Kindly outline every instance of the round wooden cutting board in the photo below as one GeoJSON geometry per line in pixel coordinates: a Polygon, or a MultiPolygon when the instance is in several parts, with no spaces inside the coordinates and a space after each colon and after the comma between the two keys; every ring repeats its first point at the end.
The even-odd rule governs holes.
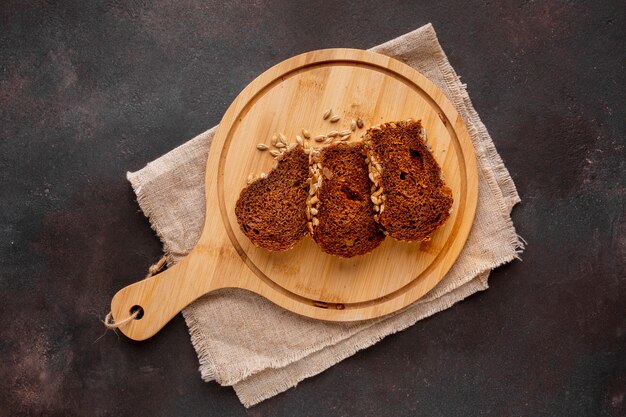
{"type": "Polygon", "coordinates": [[[112,316],[120,321],[141,306],[143,316],[120,327],[128,337],[139,340],[152,336],[185,306],[202,295],[219,288],[236,287],[252,291],[293,312],[318,319],[337,321],[361,320],[382,316],[406,306],[424,295],[442,279],[459,255],[472,226],[477,202],[478,186],[476,159],[468,132],[462,120],[444,94],[421,74],[397,60],[367,51],[348,49],[330,49],[310,52],[286,60],[264,72],[241,92],[224,115],[210,149],[206,177],[206,220],[201,238],[188,257],[163,273],[126,287],[116,294],[112,303],[112,316]],[[433,154],[443,170],[447,185],[452,189],[454,201],[452,214],[444,226],[437,230],[428,243],[404,243],[388,238],[371,253],[349,259],[343,259],[322,253],[308,235],[290,251],[274,253],[255,247],[240,231],[235,215],[235,204],[249,174],[269,171],[274,162],[269,153],[256,150],[257,143],[270,144],[271,135],[283,132],[291,143],[306,128],[313,136],[335,130],[349,129],[351,120],[360,117],[366,126],[352,134],[357,139],[371,125],[410,118],[421,120],[426,129],[433,154]],[[322,115],[329,107],[342,118],[336,123],[323,120],[322,115]]]}

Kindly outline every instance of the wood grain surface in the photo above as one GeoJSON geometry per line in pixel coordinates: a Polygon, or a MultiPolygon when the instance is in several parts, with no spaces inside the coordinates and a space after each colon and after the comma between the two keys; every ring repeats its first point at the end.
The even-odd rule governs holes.
{"type": "Polygon", "coordinates": [[[188,257],[163,273],[131,285],[119,291],[112,300],[113,317],[119,319],[127,317],[132,306],[142,306],[144,316],[123,326],[119,329],[131,339],[142,340],[155,334],[176,314],[195,299],[215,289],[233,287],[250,290],[293,312],[322,320],[347,321],[374,318],[396,311],[420,298],[438,283],[457,259],[472,226],[477,201],[478,185],[476,162],[472,144],[464,123],[444,94],[422,75],[405,64],[382,55],[355,49],[326,49],[295,56],[269,69],[249,84],[234,101],[224,116],[212,144],[207,164],[206,185],[206,220],[201,238],[188,257]],[[433,154],[441,166],[454,197],[453,211],[446,224],[435,232],[430,242],[404,243],[388,238],[376,249],[367,255],[344,259],[324,254],[308,236],[287,252],[272,253],[256,247],[240,232],[234,213],[235,204],[249,174],[269,171],[274,161],[267,151],[256,150],[257,143],[269,144],[272,133],[283,132],[291,143],[304,127],[314,136],[334,130],[349,129],[350,121],[359,117],[366,125],[352,136],[357,140],[367,127],[383,122],[412,118],[421,120],[427,131],[433,154]],[[336,124],[323,119],[322,115],[329,107],[342,118],[336,124]]]}

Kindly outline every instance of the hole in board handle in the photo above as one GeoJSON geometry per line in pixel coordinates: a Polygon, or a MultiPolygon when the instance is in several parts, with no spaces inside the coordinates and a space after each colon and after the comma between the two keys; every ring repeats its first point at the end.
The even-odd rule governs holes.
{"type": "Polygon", "coordinates": [[[135,320],[140,320],[144,315],[144,310],[141,306],[137,305],[135,305],[130,308],[130,313],[131,315],[135,313],[135,312],[139,312],[138,313],[136,317],[135,320]]]}

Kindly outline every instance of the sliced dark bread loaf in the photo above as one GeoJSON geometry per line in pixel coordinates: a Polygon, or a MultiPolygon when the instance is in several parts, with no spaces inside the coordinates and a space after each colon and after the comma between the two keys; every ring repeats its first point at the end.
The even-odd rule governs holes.
{"type": "Polygon", "coordinates": [[[363,144],[359,143],[341,143],[328,146],[312,154],[310,198],[307,203],[307,216],[310,220],[309,229],[313,238],[324,252],[346,258],[364,254],[374,249],[386,238],[373,218],[373,204],[370,198],[372,185],[368,177],[368,168],[365,162],[363,144]]]}
{"type": "Polygon", "coordinates": [[[368,129],[363,139],[368,158],[370,177],[376,188],[372,195],[376,213],[374,217],[386,233],[396,239],[407,241],[420,241],[429,240],[432,233],[448,219],[453,200],[451,191],[444,183],[440,168],[424,141],[425,133],[420,121],[409,120],[400,122],[387,123],[368,129]]]}
{"type": "Polygon", "coordinates": [[[270,171],[266,178],[261,178],[254,181],[242,190],[235,208],[235,213],[242,232],[257,246],[272,251],[280,251],[292,248],[307,232],[306,204],[309,188],[308,182],[309,174],[309,157],[305,153],[301,145],[297,145],[279,156],[275,168],[270,171]]]}

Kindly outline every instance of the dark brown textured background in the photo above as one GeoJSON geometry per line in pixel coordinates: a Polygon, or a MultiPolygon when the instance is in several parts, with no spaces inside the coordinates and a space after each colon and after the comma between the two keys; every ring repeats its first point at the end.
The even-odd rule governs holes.
{"type": "Polygon", "coordinates": [[[625,162],[626,8],[621,1],[447,1],[419,2],[370,0],[345,2],[235,1],[39,1],[3,0],[0,11],[0,415],[101,416],[416,416],[626,416],[626,171],[625,162]],[[231,389],[200,381],[195,354],[180,315],[149,342],[135,343],[104,330],[100,322],[115,291],[143,276],[148,266],[160,257],[160,245],[140,211],[124,175],[217,123],[230,102],[247,83],[270,66],[299,52],[328,47],[367,48],[432,21],[454,68],[458,71],[516,182],[523,201],[512,214],[519,233],[530,242],[522,260],[494,271],[489,289],[362,352],[285,393],[245,411],[231,389]]]}

